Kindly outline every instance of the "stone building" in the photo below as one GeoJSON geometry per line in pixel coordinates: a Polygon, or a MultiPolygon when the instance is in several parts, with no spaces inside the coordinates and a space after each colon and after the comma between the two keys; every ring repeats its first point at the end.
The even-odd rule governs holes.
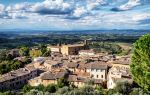
{"type": "Polygon", "coordinates": [[[69,84],[71,84],[77,87],[81,87],[85,86],[85,85],[90,83],[94,85],[92,86],[98,86],[103,85],[103,81],[100,79],[94,79],[88,78],[81,76],[79,76],[75,74],[73,75],[69,75],[67,80],[71,83],[69,84]]]}
{"type": "Polygon", "coordinates": [[[71,71],[76,74],[88,75],[90,75],[86,77],[90,77],[94,79],[101,79],[102,81],[106,81],[107,77],[108,69],[108,65],[106,63],[97,61],[97,62],[82,63],[69,63],[68,65],[68,69],[71,71]]]}
{"type": "Polygon", "coordinates": [[[84,50],[86,48],[85,45],[86,44],[75,44],[73,45],[62,45],[61,49],[61,53],[64,55],[77,55],[80,50],[84,50]]]}
{"type": "Polygon", "coordinates": [[[43,65],[45,68],[45,69],[49,70],[56,69],[60,69],[63,65],[64,64],[60,61],[50,60],[46,60],[43,65]]]}
{"type": "Polygon", "coordinates": [[[94,56],[95,54],[96,53],[92,50],[80,50],[79,53],[80,56],[94,56]]]}
{"type": "Polygon", "coordinates": [[[121,60],[123,61],[116,60],[118,61],[114,61],[112,64],[112,68],[109,70],[107,80],[107,87],[108,89],[112,89],[116,86],[117,82],[120,82],[127,81],[131,83],[133,82],[132,78],[131,77],[130,68],[129,63],[130,65],[130,61],[126,60],[121,60]]]}
{"type": "Polygon", "coordinates": [[[87,72],[90,72],[90,76],[94,79],[100,79],[104,81],[106,81],[107,77],[108,69],[108,65],[106,63],[96,62],[92,62],[94,63],[89,63],[88,67],[87,68],[87,72]]]}
{"type": "Polygon", "coordinates": [[[86,84],[85,83],[86,78],[75,75],[69,75],[68,79],[67,79],[71,84],[76,86],[77,87],[82,87],[86,84]]]}
{"type": "Polygon", "coordinates": [[[32,66],[28,66],[28,67],[17,69],[19,70],[12,71],[1,76],[0,77],[0,90],[7,90],[18,89],[25,85],[28,81],[29,80],[37,76],[38,72],[37,73],[37,69],[32,66]]]}
{"type": "Polygon", "coordinates": [[[61,46],[47,46],[47,49],[51,51],[51,53],[61,53],[61,46]]]}
{"type": "Polygon", "coordinates": [[[41,74],[40,76],[30,80],[28,83],[32,86],[39,86],[37,85],[41,84],[45,86],[49,85],[50,84],[57,84],[58,80],[59,79],[63,78],[66,79],[67,78],[69,73],[67,72],[69,71],[65,71],[55,72],[48,71],[46,72],[41,74]]]}

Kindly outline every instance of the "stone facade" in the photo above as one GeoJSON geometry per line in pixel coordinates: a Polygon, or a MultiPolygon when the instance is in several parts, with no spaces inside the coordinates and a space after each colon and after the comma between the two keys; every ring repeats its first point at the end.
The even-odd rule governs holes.
{"type": "Polygon", "coordinates": [[[77,55],[80,50],[84,50],[85,49],[85,45],[83,44],[76,44],[74,45],[63,45],[61,48],[61,53],[64,55],[77,55]]]}
{"type": "Polygon", "coordinates": [[[51,51],[53,53],[61,53],[61,46],[47,46],[47,49],[51,51]]]}
{"type": "Polygon", "coordinates": [[[27,85],[28,80],[33,78],[36,77],[37,77],[38,72],[36,71],[38,70],[31,66],[29,67],[21,68],[17,70],[9,72],[10,73],[5,74],[0,77],[0,90],[7,90],[8,89],[9,90],[14,89],[18,89],[25,85],[26,83],[27,85]]]}

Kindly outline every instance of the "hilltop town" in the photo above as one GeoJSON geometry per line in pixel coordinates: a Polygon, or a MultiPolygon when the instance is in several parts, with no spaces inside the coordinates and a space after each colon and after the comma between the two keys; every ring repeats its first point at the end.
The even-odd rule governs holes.
{"type": "Polygon", "coordinates": [[[0,95],[150,95],[150,0],[0,0],[0,95]]]}
{"type": "MultiPolygon", "coordinates": [[[[70,85],[74,85],[76,87],[81,87],[85,86],[88,82],[92,82],[94,87],[95,86],[102,86],[106,89],[113,89],[118,81],[127,81],[131,83],[133,82],[132,78],[131,77],[130,69],[129,64],[130,66],[131,60],[130,55],[123,56],[119,56],[105,53],[97,53],[93,50],[88,48],[86,40],[84,43],[77,44],[57,45],[49,45],[47,46],[47,50],[51,51],[51,52],[50,56],[44,57],[36,57],[32,60],[30,64],[25,65],[24,68],[20,68],[7,73],[0,76],[0,90],[14,90],[19,89],[25,85],[28,84],[32,86],[36,86],[41,85],[47,86],[50,84],[57,84],[57,83],[59,79],[63,79],[70,83],[70,85]]],[[[20,54],[18,53],[20,52],[16,49],[11,51],[11,54],[16,55],[20,54]]],[[[16,57],[17,60],[22,60],[23,57],[16,57]]],[[[37,48],[32,48],[33,50],[37,48]]]]}

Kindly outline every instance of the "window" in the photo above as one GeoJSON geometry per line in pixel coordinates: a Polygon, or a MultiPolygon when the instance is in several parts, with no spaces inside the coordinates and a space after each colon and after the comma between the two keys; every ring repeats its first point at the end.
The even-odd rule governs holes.
{"type": "Polygon", "coordinates": [[[97,79],[99,77],[97,74],[97,79]]]}
{"type": "Polygon", "coordinates": [[[13,81],[15,81],[15,79],[10,80],[13,81]]]}
{"type": "Polygon", "coordinates": [[[101,78],[103,78],[103,75],[101,75],[101,78]]]}
{"type": "Polygon", "coordinates": [[[96,73],[97,72],[100,70],[96,69],[96,73]]]}
{"type": "Polygon", "coordinates": [[[16,82],[16,85],[20,84],[18,83],[20,82],[16,82]]]}

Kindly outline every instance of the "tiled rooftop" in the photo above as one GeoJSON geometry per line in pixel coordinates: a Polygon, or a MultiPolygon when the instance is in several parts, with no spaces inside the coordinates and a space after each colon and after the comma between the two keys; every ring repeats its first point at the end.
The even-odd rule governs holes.
{"type": "Polygon", "coordinates": [[[17,70],[13,71],[10,72],[5,74],[0,77],[0,82],[3,82],[9,80],[14,79],[18,77],[23,76],[28,74],[32,71],[37,70],[32,66],[28,66],[30,67],[21,68],[17,70]]]}
{"type": "Polygon", "coordinates": [[[69,73],[67,71],[63,71],[55,73],[49,71],[47,72],[46,72],[41,75],[41,79],[46,80],[53,80],[66,77],[66,75],[69,73]]]}

